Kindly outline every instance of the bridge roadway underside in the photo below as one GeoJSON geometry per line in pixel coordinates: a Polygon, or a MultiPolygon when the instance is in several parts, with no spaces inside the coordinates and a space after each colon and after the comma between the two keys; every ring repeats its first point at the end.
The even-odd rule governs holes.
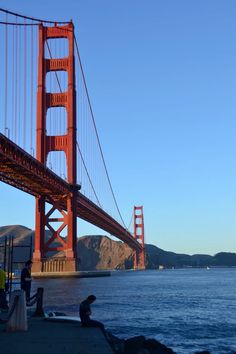
{"type": "MultiPolygon", "coordinates": [[[[61,209],[66,210],[67,202],[67,198],[73,190],[73,187],[49,169],[2,134],[0,134],[0,181],[1,181],[36,197],[43,196],[48,203],[56,202],[60,205],[61,209]]],[[[107,213],[78,191],[77,204],[77,215],[84,220],[108,232],[129,245],[133,249],[137,251],[141,251],[142,247],[140,243],[121,225],[107,213]]]]}

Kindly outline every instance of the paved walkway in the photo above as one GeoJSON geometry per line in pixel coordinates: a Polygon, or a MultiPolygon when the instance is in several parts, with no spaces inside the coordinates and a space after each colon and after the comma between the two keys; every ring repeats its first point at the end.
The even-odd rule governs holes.
{"type": "Polygon", "coordinates": [[[30,318],[28,321],[28,332],[6,332],[5,330],[6,324],[0,324],[0,350],[1,354],[82,354],[113,354],[113,352],[100,329],[94,328],[82,328],[79,323],[73,322],[49,322],[42,318],[30,318]]]}

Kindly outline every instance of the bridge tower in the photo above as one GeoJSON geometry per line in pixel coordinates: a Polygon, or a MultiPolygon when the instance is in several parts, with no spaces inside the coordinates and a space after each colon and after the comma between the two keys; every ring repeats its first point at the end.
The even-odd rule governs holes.
{"type": "Polygon", "coordinates": [[[33,271],[76,271],[76,232],[77,212],[76,214],[77,191],[81,188],[76,183],[76,101],[75,78],[74,49],[74,27],[72,22],[67,25],[61,26],[46,27],[41,24],[39,26],[38,76],[37,104],[36,149],[36,158],[46,166],[47,158],[50,151],[64,151],[66,157],[67,171],[67,178],[71,188],[69,194],[64,196],[66,200],[67,210],[63,210],[60,206],[60,200],[53,196],[48,196],[42,195],[36,198],[35,243],[35,247],[33,255],[33,271]],[[48,136],[46,131],[47,115],[47,109],[57,107],[64,107],[67,113],[67,133],[63,135],[48,136]],[[67,72],[68,78],[68,84],[67,91],[58,93],[47,92],[46,83],[46,74],[52,72],[63,71],[67,72]],[[48,39],[52,40],[64,38],[68,41],[68,56],[63,58],[45,58],[45,49],[48,39]],[[64,257],[56,260],[50,259],[46,253],[53,251],[63,251],[64,257]],[[46,211],[46,200],[50,202],[50,210],[46,211]],[[46,230],[50,230],[51,236],[46,236],[46,230]],[[67,236],[62,238],[62,230],[67,236]]]}
{"type": "Polygon", "coordinates": [[[143,210],[143,206],[134,206],[134,237],[137,241],[141,243],[142,247],[142,252],[134,251],[134,269],[145,269],[145,252],[144,233],[144,221],[143,210]]]}

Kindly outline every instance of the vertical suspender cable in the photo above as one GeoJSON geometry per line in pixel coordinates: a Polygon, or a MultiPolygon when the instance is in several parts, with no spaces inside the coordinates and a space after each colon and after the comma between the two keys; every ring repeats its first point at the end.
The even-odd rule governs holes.
{"type": "Polygon", "coordinates": [[[33,58],[34,54],[33,39],[33,26],[31,26],[31,59],[30,66],[31,66],[30,70],[31,74],[30,73],[31,78],[30,91],[30,153],[33,155],[31,156],[35,155],[33,153],[33,58]]]}
{"type": "MultiPolygon", "coordinates": [[[[14,114],[15,118],[14,116],[15,127],[14,128],[15,132],[15,136],[14,138],[16,142],[17,138],[17,118],[18,100],[17,94],[18,70],[18,28],[16,25],[15,38],[15,81],[15,101],[14,106],[15,110],[14,114]]],[[[17,23],[17,19],[16,17],[16,21],[17,23]]]]}
{"type": "Polygon", "coordinates": [[[14,81],[15,73],[15,25],[13,28],[12,49],[12,98],[11,102],[12,112],[12,117],[11,122],[12,120],[11,131],[11,138],[14,142],[14,123],[15,119],[14,112],[15,94],[15,86],[14,88],[15,80],[14,81]]]}
{"type": "MultiPolygon", "coordinates": [[[[4,126],[4,132],[7,137],[7,128],[8,130],[7,123],[8,103],[8,25],[5,25],[5,109],[4,126]]],[[[6,23],[7,21],[7,13],[6,15],[6,23]]]]}
{"type": "Polygon", "coordinates": [[[18,36],[18,54],[19,52],[18,59],[18,79],[17,77],[18,85],[17,84],[18,92],[18,124],[17,128],[18,138],[18,145],[22,146],[21,143],[22,132],[21,131],[21,113],[22,106],[21,97],[22,97],[20,84],[21,82],[22,77],[21,68],[21,54],[22,49],[21,32],[21,28],[23,27],[19,27],[18,36]]]}
{"type": "MultiPolygon", "coordinates": [[[[23,146],[25,150],[26,144],[26,126],[27,126],[26,122],[27,116],[26,112],[27,98],[27,76],[26,72],[27,68],[27,58],[26,45],[27,39],[26,26],[24,26],[24,69],[23,67],[24,73],[24,98],[23,113],[24,117],[23,118],[24,123],[23,136],[23,146]]],[[[26,21],[24,18],[24,23],[26,23],[26,21]]]]}
{"type": "Polygon", "coordinates": [[[21,47],[21,27],[19,27],[18,30],[18,40],[17,45],[18,43],[17,51],[18,55],[17,56],[18,60],[17,61],[17,101],[18,99],[17,108],[17,141],[19,146],[23,146],[21,144],[21,139],[22,135],[21,130],[21,89],[20,85],[21,81],[21,54],[22,56],[21,47]]]}

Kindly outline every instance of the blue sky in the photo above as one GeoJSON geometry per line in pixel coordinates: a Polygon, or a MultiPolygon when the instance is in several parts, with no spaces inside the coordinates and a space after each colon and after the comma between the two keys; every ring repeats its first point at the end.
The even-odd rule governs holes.
{"type": "MultiPolygon", "coordinates": [[[[229,0],[85,0],[52,1],[0,0],[1,7],[30,16],[59,21],[73,19],[93,109],[108,169],[121,211],[127,225],[130,221],[133,205],[143,205],[144,209],[146,243],[152,243],[163,249],[184,253],[203,253],[214,254],[220,251],[236,252],[236,92],[236,2],[229,0]]],[[[1,210],[0,225],[19,224],[34,228],[34,198],[1,184],[0,206],[1,210]]],[[[90,226],[78,221],[78,235],[98,232],[90,226]]]]}

